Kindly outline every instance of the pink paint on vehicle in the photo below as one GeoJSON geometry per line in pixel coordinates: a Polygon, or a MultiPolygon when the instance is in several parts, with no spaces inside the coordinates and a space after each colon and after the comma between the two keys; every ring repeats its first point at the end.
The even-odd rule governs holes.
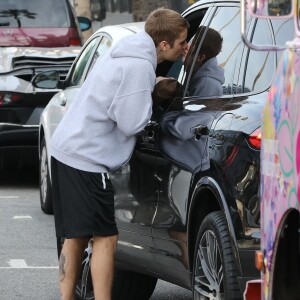
{"type": "MultiPolygon", "coordinates": [[[[300,61],[299,0],[284,1],[260,0],[254,0],[248,3],[253,15],[259,18],[273,18],[294,17],[295,29],[294,40],[290,41],[280,49],[275,47],[264,45],[254,45],[246,39],[245,43],[251,48],[260,51],[285,50],[278,54],[280,58],[276,73],[264,109],[262,117],[261,179],[260,186],[261,208],[261,251],[257,252],[256,266],[261,270],[261,280],[248,282],[243,298],[249,300],[265,299],[300,300],[300,81],[300,61]],[[260,290],[260,297],[254,291],[260,290]]],[[[241,4],[245,9],[246,3],[242,0],[241,4]]]]}

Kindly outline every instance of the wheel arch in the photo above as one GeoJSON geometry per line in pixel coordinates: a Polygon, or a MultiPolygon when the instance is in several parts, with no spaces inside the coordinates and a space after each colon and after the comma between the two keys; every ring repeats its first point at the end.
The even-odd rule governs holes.
{"type": "Polygon", "coordinates": [[[273,253],[271,261],[271,266],[273,267],[270,273],[270,281],[271,285],[270,290],[272,293],[272,297],[279,297],[277,299],[295,299],[299,296],[300,274],[300,212],[296,209],[292,208],[287,211],[283,217],[276,234],[273,253]],[[281,258],[285,256],[285,260],[281,258]]]}
{"type": "Polygon", "coordinates": [[[231,236],[233,252],[236,260],[238,272],[242,275],[241,265],[238,253],[238,247],[234,227],[231,218],[228,206],[226,202],[225,197],[216,181],[210,177],[202,177],[197,183],[193,192],[191,198],[188,215],[188,241],[189,263],[190,269],[193,264],[193,260],[196,240],[198,231],[204,219],[209,213],[220,210],[224,212],[228,228],[231,236]]]}

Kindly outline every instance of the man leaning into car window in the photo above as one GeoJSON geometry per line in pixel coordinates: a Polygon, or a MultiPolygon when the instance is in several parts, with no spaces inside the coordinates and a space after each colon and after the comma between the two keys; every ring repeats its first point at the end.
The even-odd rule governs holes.
{"type": "Polygon", "coordinates": [[[77,96],[54,132],[51,144],[52,165],[53,203],[56,232],[57,237],[65,237],[59,264],[61,300],[74,299],[75,286],[80,270],[83,252],[89,240],[93,237],[93,251],[91,263],[91,272],[95,299],[110,300],[114,265],[114,258],[118,233],[114,213],[114,193],[108,172],[117,169],[129,159],[133,150],[136,139],[135,135],[144,128],[150,119],[152,111],[152,101],[151,94],[155,85],[157,64],[165,60],[175,61],[181,57],[185,51],[188,25],[187,21],[178,13],[170,9],[159,8],[150,14],[145,23],[145,30],[130,37],[121,40],[98,61],[83,84],[77,96]]]}

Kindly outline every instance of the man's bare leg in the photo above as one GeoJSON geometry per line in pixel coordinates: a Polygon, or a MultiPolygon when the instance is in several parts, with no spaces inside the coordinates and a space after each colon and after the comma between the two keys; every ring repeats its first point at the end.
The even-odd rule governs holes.
{"type": "Polygon", "coordinates": [[[84,250],[87,246],[89,238],[73,238],[71,239],[65,239],[59,261],[60,288],[61,298],[63,300],[74,300],[75,292],[75,286],[78,279],[79,274],[83,256],[84,250]]]}
{"type": "Polygon", "coordinates": [[[93,251],[91,263],[92,280],[93,284],[95,300],[110,300],[111,298],[112,280],[113,282],[114,264],[115,254],[117,239],[117,235],[113,236],[105,237],[94,237],[93,242],[93,251]]]}

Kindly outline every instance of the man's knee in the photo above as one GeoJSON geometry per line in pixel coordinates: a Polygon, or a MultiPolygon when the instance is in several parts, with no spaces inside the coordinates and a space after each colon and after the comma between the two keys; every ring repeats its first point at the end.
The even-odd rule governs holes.
{"type": "Polygon", "coordinates": [[[86,246],[87,247],[89,240],[89,238],[85,238],[85,237],[83,238],[77,238],[65,239],[63,247],[63,251],[70,248],[74,251],[74,250],[78,249],[78,251],[82,251],[82,249],[84,250],[86,246]]]}
{"type": "Polygon", "coordinates": [[[112,236],[94,236],[93,241],[94,239],[94,246],[97,245],[103,245],[110,246],[115,248],[117,243],[118,235],[114,235],[112,236]]]}

